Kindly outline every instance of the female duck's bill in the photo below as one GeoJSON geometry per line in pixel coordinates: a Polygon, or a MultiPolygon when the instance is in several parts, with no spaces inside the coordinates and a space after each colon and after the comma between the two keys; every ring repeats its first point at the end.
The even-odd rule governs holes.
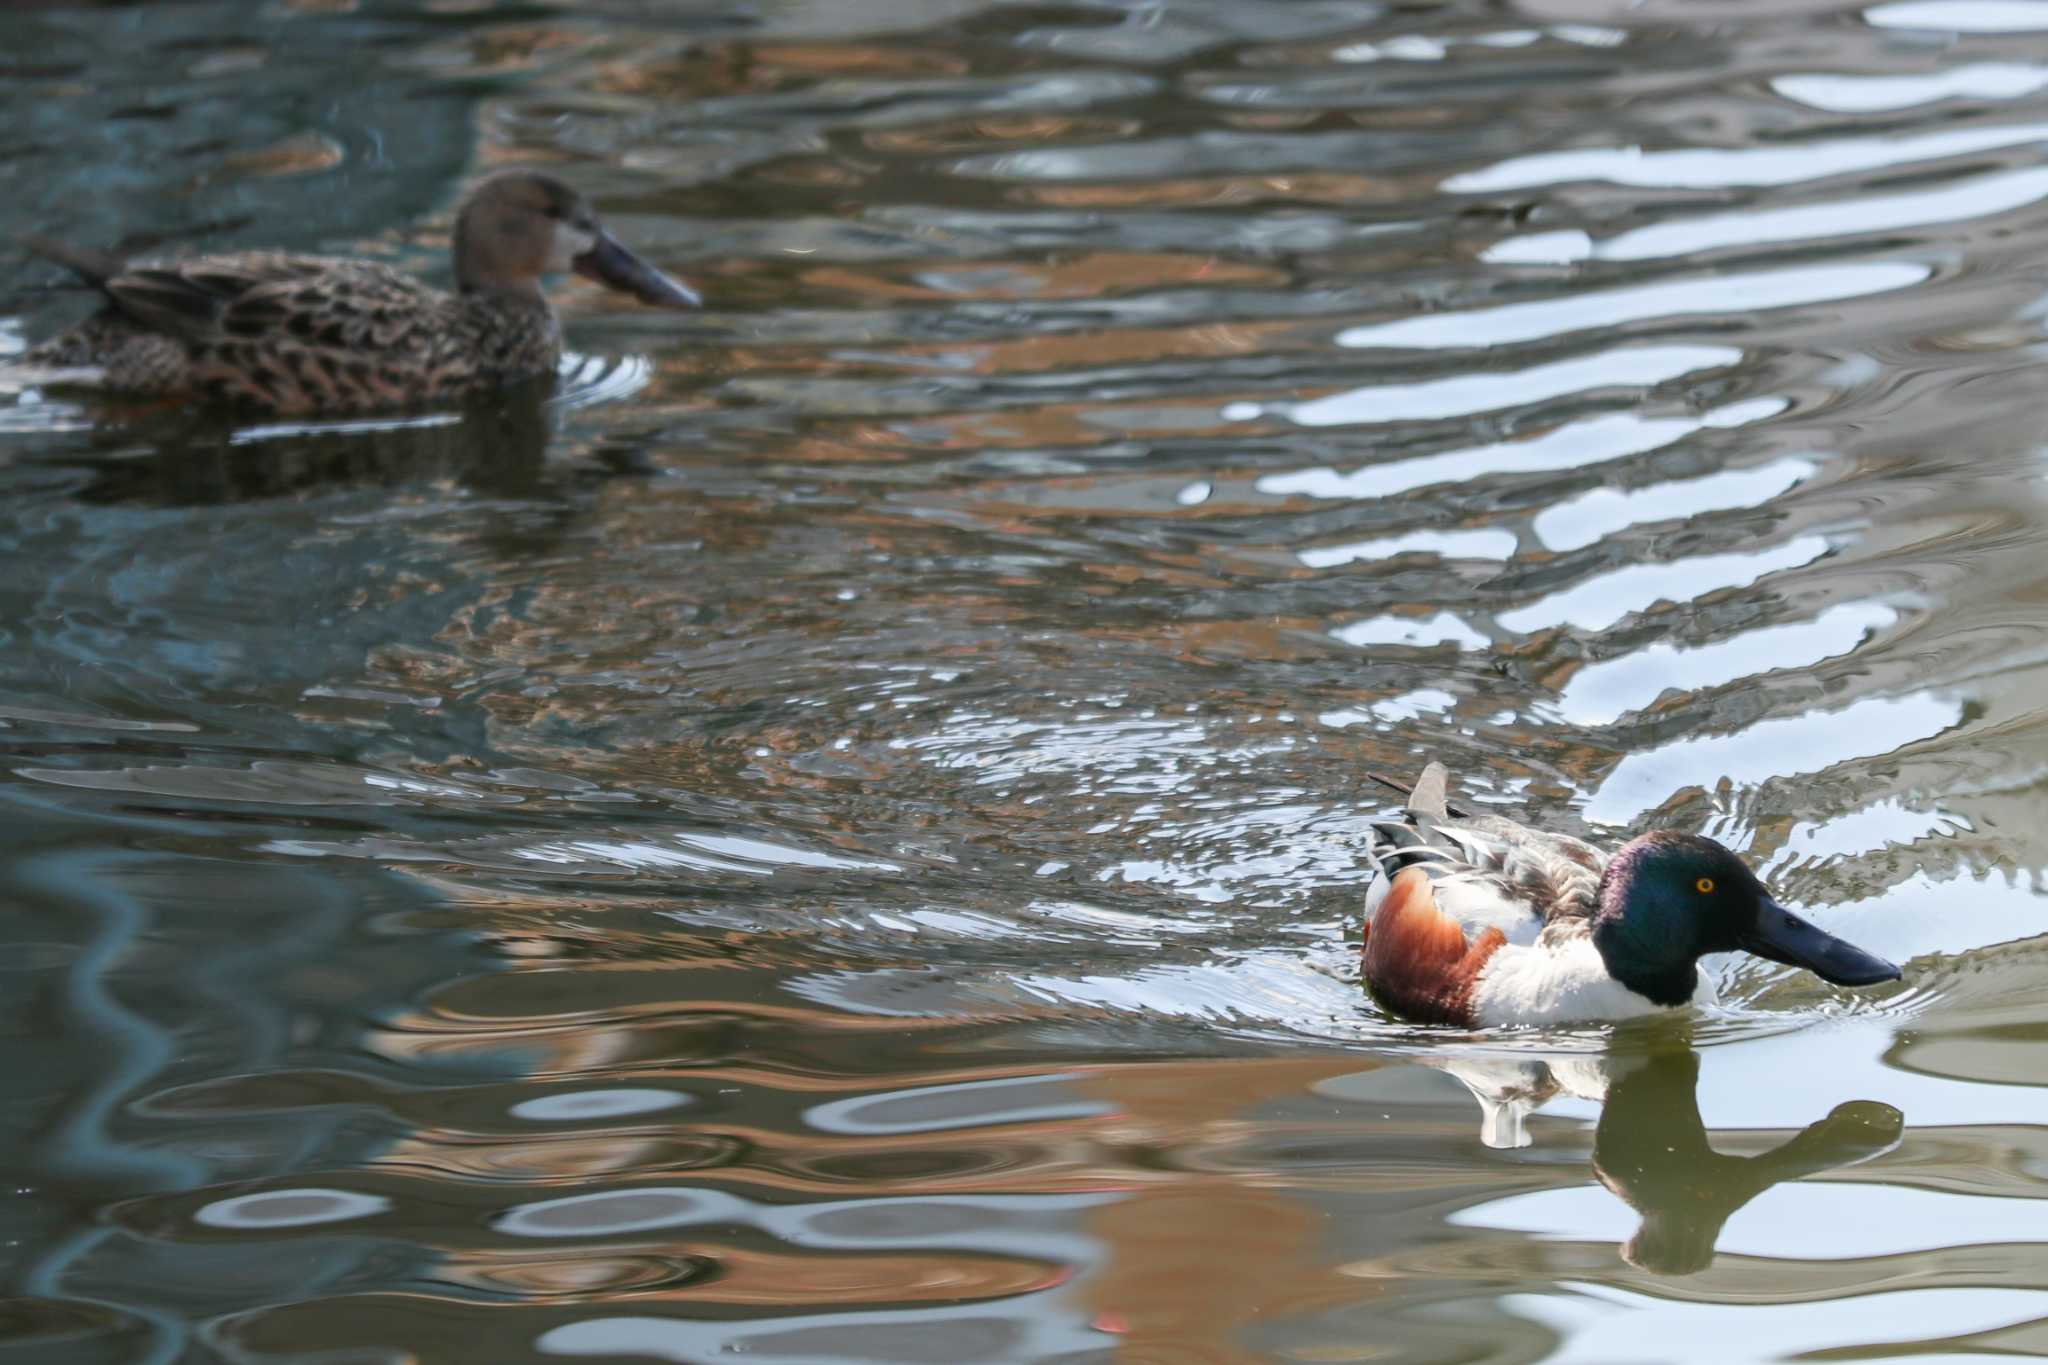
{"type": "Polygon", "coordinates": [[[572,269],[579,275],[616,290],[630,294],[650,305],[678,307],[700,307],[703,299],[695,290],[657,269],[622,244],[606,229],[597,227],[593,246],[572,259],[572,269]]]}

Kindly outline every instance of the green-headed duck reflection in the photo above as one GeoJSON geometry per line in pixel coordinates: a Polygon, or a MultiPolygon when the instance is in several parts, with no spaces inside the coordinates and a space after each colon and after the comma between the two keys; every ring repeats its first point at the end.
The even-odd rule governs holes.
{"type": "Polygon", "coordinates": [[[1628,1262],[1658,1274],[1690,1274],[1710,1266],[1722,1228],[1732,1215],[1770,1187],[1872,1159],[1898,1145],[1904,1118],[1893,1106],[1873,1101],[1846,1101],[1768,1151],[1747,1157],[1715,1151],[1697,1101],[1700,1055],[1687,1044],[1661,1038],[1644,1047],[1639,1039],[1584,1057],[1510,1061],[1489,1059],[1439,1063],[1471,1088],[1484,1109],[1481,1137],[1489,1147],[1514,1148],[1530,1144],[1525,1117],[1548,1099],[1564,1094],[1601,1103],[1591,1162],[1599,1182],[1641,1215],[1641,1226],[1619,1250],[1628,1262]]]}

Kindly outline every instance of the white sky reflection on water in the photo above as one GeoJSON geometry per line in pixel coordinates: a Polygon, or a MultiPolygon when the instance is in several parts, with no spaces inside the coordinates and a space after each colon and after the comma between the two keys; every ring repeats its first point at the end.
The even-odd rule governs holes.
{"type": "Polygon", "coordinates": [[[1513,556],[1517,543],[1515,535],[1506,530],[1480,528],[1454,531],[1419,531],[1338,545],[1305,549],[1297,552],[1298,561],[1309,568],[1328,568],[1365,560],[1385,559],[1405,554],[1427,553],[1449,558],[1503,560],[1513,556]]]}
{"type": "Polygon", "coordinates": [[[1565,624],[1590,631],[1606,630],[1630,614],[1663,601],[1683,603],[1717,590],[1748,586],[1771,574],[1811,563],[1826,553],[1830,543],[1820,535],[1804,535],[1765,550],[1704,555],[1673,561],[1630,565],[1580,582],[1526,606],[1497,614],[1496,620],[1505,628],[1523,634],[1565,624]]]}
{"type": "Polygon", "coordinates": [[[1784,97],[1830,112],[1851,113],[1890,111],[1955,97],[1975,99],[2017,99],[2048,88],[2048,66],[2010,63],[1970,63],[1924,74],[1898,75],[1845,75],[1829,73],[1804,73],[1779,76],[1772,81],[1772,88],[1784,97]]]}
{"type": "Polygon", "coordinates": [[[1266,403],[1237,402],[1226,405],[1221,414],[1230,421],[1245,421],[1276,414],[1306,427],[1443,419],[1501,410],[1591,390],[1628,386],[1653,386],[1691,373],[1734,365],[1744,355],[1738,347],[1702,345],[1669,345],[1618,348],[1507,372],[1457,375],[1408,383],[1362,387],[1307,401],[1266,403]]]}
{"type": "Polygon", "coordinates": [[[1812,267],[1669,281],[1627,288],[1576,293],[1490,308],[1436,313],[1347,329],[1337,334],[1337,345],[1356,348],[1407,349],[1479,348],[1530,341],[1596,328],[1654,319],[1755,312],[1893,291],[1919,283],[1931,276],[1931,267],[1909,262],[1876,262],[1812,267]]]}
{"type": "Polygon", "coordinates": [[[812,1106],[805,1111],[806,1125],[824,1132],[864,1136],[925,1133],[998,1124],[1058,1121],[1102,1116],[1114,1110],[1100,1101],[1084,1098],[1074,1092],[1075,1074],[1057,1072],[907,1088],[830,1100],[812,1106]]]}
{"type": "Polygon", "coordinates": [[[1894,137],[1849,138],[1735,149],[1699,148],[1647,151],[1638,146],[1585,148],[1510,158],[1485,169],[1449,176],[1442,184],[1446,192],[1483,194],[1584,180],[1645,188],[1722,188],[1782,185],[2047,140],[2048,123],[1958,129],[1894,137]]]}
{"type": "Polygon", "coordinates": [[[1557,706],[1565,720],[1579,725],[1603,725],[1650,704],[1667,690],[1690,692],[1775,670],[1803,668],[1850,651],[1872,632],[1894,623],[1897,613],[1880,603],[1856,602],[1833,606],[1813,620],[1763,627],[1705,645],[1685,647],[1659,641],[1633,653],[1585,666],[1573,674],[1560,693],[1557,706]]]}
{"type": "Polygon", "coordinates": [[[1533,529],[1548,549],[1559,551],[1581,548],[1627,527],[1651,522],[1690,517],[1713,511],[1758,507],[1778,497],[1815,472],[1814,462],[1788,457],[1757,468],[1731,470],[1694,479],[1673,481],[1630,490],[1601,487],[1543,509],[1533,521],[1533,529]]]}
{"type": "Polygon", "coordinates": [[[1867,8],[1863,17],[1873,26],[1967,33],[2030,32],[2048,30],[2048,4],[2042,0],[1900,0],[1867,8]]]}
{"type": "Polygon", "coordinates": [[[1528,47],[1548,37],[1582,46],[1603,47],[1615,46],[1627,40],[1625,30],[1583,25],[1565,24],[1542,29],[1506,29],[1473,34],[1449,34],[1439,37],[1408,33],[1376,42],[1350,44],[1331,51],[1330,60],[1347,63],[1373,62],[1385,59],[1408,61],[1440,61],[1460,46],[1512,49],[1528,47]]]}
{"type": "MultiPolygon", "coordinates": [[[[1732,1215],[1715,1243],[1719,1254],[1821,1260],[1894,1255],[1952,1245],[2048,1243],[2048,1226],[2041,1218],[2037,1200],[2003,1198],[1855,1182],[1787,1181],[1771,1188],[1732,1215]]],[[[1460,1210],[1446,1220],[1456,1225],[1520,1231],[1544,1238],[1621,1243],[1633,1235],[1641,1216],[1598,1183],[1512,1195],[1460,1210]]]]}
{"type": "MultiPolygon", "coordinates": [[[[1136,837],[1148,856],[1123,859],[1094,873],[1094,881],[1170,886],[1183,895],[1208,903],[1245,902],[1298,895],[1306,887],[1357,886],[1363,877],[1358,855],[1359,819],[1353,811],[1315,804],[1279,802],[1191,817],[1185,811],[1136,837]]],[[[1182,922],[1168,933],[1186,933],[1192,927],[1182,922]]],[[[1442,693],[1446,706],[1455,699],[1442,693]]]]}
{"type": "Polygon", "coordinates": [[[1816,773],[1851,759],[1875,757],[1935,736],[1962,722],[1962,703],[1923,692],[1900,698],[1867,698],[1835,712],[1815,711],[1767,719],[1734,733],[1702,735],[1626,755],[1587,800],[1583,815],[1598,824],[1622,824],[1688,787],[1713,788],[1724,778],[1742,788],[1777,778],[1816,773]]]}
{"type": "Polygon", "coordinates": [[[586,839],[542,842],[519,848],[512,856],[539,863],[566,866],[589,862],[644,868],[674,867],[769,876],[779,865],[825,870],[901,871],[897,865],[885,862],[857,860],[740,836],[693,833],[667,835],[668,843],[642,839],[586,839]]]}
{"type": "Polygon", "coordinates": [[[1504,240],[1482,252],[1482,259],[1495,264],[1556,264],[1588,259],[1629,261],[1680,256],[1729,248],[1753,249],[1774,243],[1851,236],[1989,216],[2048,198],[2048,169],[2030,168],[1920,191],[1845,199],[1779,209],[1686,217],[1627,231],[1597,242],[1582,232],[1546,233],[1504,240]]]}
{"type": "MultiPolygon", "coordinates": [[[[1810,918],[1824,922],[1859,945],[1903,964],[1917,959],[1938,973],[1963,954],[2039,937],[2048,902],[2042,895],[2039,873],[1963,872],[1939,877],[1918,869],[1874,895],[1853,901],[1789,902],[1810,918]]],[[[1906,1109],[1939,1106],[1943,1123],[2023,1123],[2048,1126],[2048,1090],[2037,1086],[1982,1086],[1941,1099],[1943,1088],[1958,1079],[1903,1072],[1918,1079],[1900,1082],[1890,1071],[1865,1078],[1863,1085],[1891,1088],[1873,1094],[1906,1109]]],[[[1926,971],[1908,971],[1908,981],[1926,971]]]]}
{"type": "MultiPolygon", "coordinates": [[[[1010,786],[1039,775],[1061,773],[1083,777],[1091,790],[1129,794],[1169,794],[1199,786],[1205,771],[1230,763],[1238,755],[1217,743],[1206,727],[1193,722],[1138,716],[1126,718],[1084,714],[1057,725],[963,710],[947,716],[933,733],[889,740],[890,748],[911,751],[941,768],[968,770],[977,785],[1010,786]]],[[[1292,742],[1286,734],[1276,734],[1260,748],[1284,748],[1292,742]]]]}
{"type": "MultiPolygon", "coordinates": [[[[1109,1350],[1114,1339],[1088,1327],[1079,1312],[1060,1312],[1047,1306],[1044,1294],[1032,1294],[1007,1307],[979,1301],[898,1309],[851,1308],[836,1312],[769,1315],[755,1318],[694,1320],[673,1316],[600,1314],[574,1319],[540,1333],[532,1349],[546,1355],[644,1358],[690,1365],[708,1359],[743,1358],[758,1365],[814,1365],[823,1360],[885,1361],[899,1358],[908,1342],[926,1340],[951,1328],[967,1336],[999,1332],[1016,1359],[1068,1359],[1109,1350]]],[[[1101,1258],[1095,1241],[1075,1235],[1064,1245],[1037,1253],[1062,1263],[1086,1265],[1101,1258]]],[[[1110,1195],[1065,1196],[1076,1208],[1109,1201],[1110,1195]]]]}
{"type": "Polygon", "coordinates": [[[452,426],[464,420],[460,411],[408,416],[376,417],[348,420],[341,419],[264,423],[240,427],[228,436],[229,444],[238,445],[323,434],[332,435],[357,434],[384,431],[414,430],[452,426]]]}
{"type": "Polygon", "coordinates": [[[1355,999],[1357,987],[1315,969],[1297,953],[1272,952],[1246,955],[1236,960],[1148,967],[1126,975],[1034,974],[1019,976],[1019,984],[1051,1003],[1068,1007],[1076,1004],[1166,1018],[1205,1019],[1221,1022],[1266,1022],[1317,1015],[1341,1019],[1355,999]]]}
{"type": "Polygon", "coordinates": [[[284,1228],[302,1228],[373,1216],[389,1211],[392,1205],[387,1197],[348,1190],[312,1187],[274,1189],[204,1204],[193,1216],[196,1223],[210,1227],[271,1231],[284,1228]]]}
{"type": "Polygon", "coordinates": [[[595,1120],[634,1116],[665,1111],[691,1104],[694,1097],[684,1092],[637,1087],[613,1087],[549,1094],[516,1103],[507,1110],[512,1117],[534,1122],[588,1123],[595,1120]]]}
{"type": "Polygon", "coordinates": [[[1768,877],[1770,871],[1798,864],[1810,864],[1908,846],[1927,838],[1946,837],[1969,827],[1958,815],[1912,807],[1894,796],[1862,808],[1832,815],[1825,822],[1803,821],[1794,828],[1758,874],[1768,877]]]}
{"type": "Polygon", "coordinates": [[[2030,1320],[2048,1310],[2048,1294],[2025,1290],[1958,1288],[1906,1290],[1783,1304],[1689,1302],[1619,1290],[1603,1285],[1563,1281],[1558,1287],[1575,1291],[1569,1295],[1509,1294],[1499,1300],[1501,1306],[1545,1324],[1563,1338],[1557,1350],[1544,1358],[1546,1365],[1642,1365],[1647,1358],[1664,1365],[1726,1365],[1729,1361],[1795,1359],[1809,1351],[1848,1350],[1847,1342],[1876,1346],[1960,1336],[2030,1320]],[[1654,1319],[1657,1347],[1646,1358],[1643,1336],[1647,1319],[1654,1319]]]}
{"type": "Polygon", "coordinates": [[[1346,644],[1361,647],[1374,644],[1396,644],[1425,647],[1452,642],[1461,648],[1484,649],[1491,642],[1453,613],[1441,611],[1429,617],[1415,617],[1387,615],[1366,619],[1333,629],[1330,635],[1346,644]]]}
{"type": "Polygon", "coordinates": [[[1363,467],[1349,472],[1320,468],[1263,476],[1254,481],[1257,492],[1277,496],[1297,495],[1329,499],[1364,499],[1390,496],[1435,484],[1474,481],[1495,474],[1530,473],[1587,467],[1669,446],[1704,428],[1734,428],[1781,414],[1790,404],[1780,398],[1762,398],[1733,404],[1696,416],[1648,418],[1632,413],[1611,413],[1567,423],[1532,438],[1497,442],[1363,467]]]}
{"type": "Polygon", "coordinates": [[[1457,701],[1455,694],[1436,688],[1422,688],[1372,703],[1363,709],[1342,709],[1323,712],[1316,717],[1320,723],[1331,728],[1342,729],[1355,725],[1388,724],[1414,720],[1426,715],[1441,715],[1454,707],[1457,701]]]}

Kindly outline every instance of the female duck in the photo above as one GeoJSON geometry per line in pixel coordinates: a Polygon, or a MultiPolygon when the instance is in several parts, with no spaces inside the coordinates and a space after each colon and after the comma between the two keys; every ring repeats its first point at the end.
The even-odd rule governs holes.
{"type": "Polygon", "coordinates": [[[1714,1000],[1713,986],[1698,965],[1703,954],[1739,950],[1808,970],[1837,985],[1861,986],[1900,978],[1898,967],[1836,938],[1786,910],[1732,852],[1709,838],[1662,832],[1636,837],[1610,856],[1580,839],[1535,831],[1500,816],[1468,817],[1448,806],[1446,768],[1431,762],[1408,797],[1405,820],[1375,822],[1372,855],[1380,872],[1367,895],[1363,974],[1367,987],[1388,1010],[1413,1020],[1470,1027],[1615,1020],[1714,1000]]]}
{"type": "Polygon", "coordinates": [[[656,305],[694,306],[697,294],[634,255],[605,230],[581,195],[552,177],[514,170],[485,179],[467,198],[457,214],[453,244],[456,293],[435,290],[376,262],[257,251],[133,265],[41,239],[26,244],[75,271],[105,294],[106,308],[77,327],[28,351],[20,360],[48,382],[76,384],[135,394],[242,404],[282,413],[333,412],[409,405],[554,371],[561,354],[559,325],[539,285],[544,274],[571,270],[656,305]]]}

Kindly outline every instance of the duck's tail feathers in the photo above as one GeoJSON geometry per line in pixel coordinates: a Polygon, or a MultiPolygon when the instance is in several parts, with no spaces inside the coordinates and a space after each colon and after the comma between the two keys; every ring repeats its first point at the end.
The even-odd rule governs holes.
{"type": "Polygon", "coordinates": [[[1408,797],[1407,807],[1417,815],[1437,820],[1449,819],[1451,815],[1448,800],[1449,772],[1443,764],[1432,761],[1425,768],[1408,797]]]}
{"type": "Polygon", "coordinates": [[[1431,761],[1412,785],[1385,774],[1368,770],[1369,778],[1403,795],[1407,810],[1415,815],[1436,820],[1469,818],[1467,812],[1448,801],[1450,774],[1441,762],[1431,761]]]}
{"type": "Polygon", "coordinates": [[[126,261],[113,254],[75,246],[35,234],[22,234],[16,240],[25,250],[63,266],[95,286],[101,286],[126,270],[126,261]]]}

